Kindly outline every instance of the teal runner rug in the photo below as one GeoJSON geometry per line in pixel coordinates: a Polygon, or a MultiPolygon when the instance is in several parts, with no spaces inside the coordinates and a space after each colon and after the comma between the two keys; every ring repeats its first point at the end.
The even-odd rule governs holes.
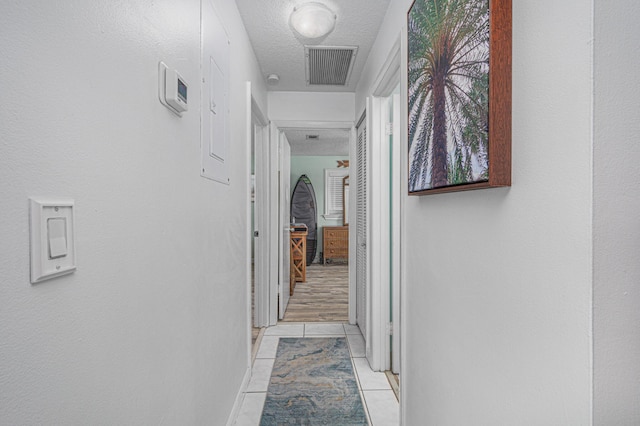
{"type": "Polygon", "coordinates": [[[262,426],[298,425],[305,426],[325,425],[340,426],[364,426],[368,424],[354,373],[345,337],[337,338],[280,338],[278,348],[260,424],[262,426]]]}

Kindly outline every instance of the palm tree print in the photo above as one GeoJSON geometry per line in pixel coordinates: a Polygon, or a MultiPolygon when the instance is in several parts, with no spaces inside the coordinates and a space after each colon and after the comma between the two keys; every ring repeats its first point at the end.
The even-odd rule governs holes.
{"type": "Polygon", "coordinates": [[[416,0],[408,15],[408,35],[409,63],[408,67],[409,101],[409,190],[413,192],[428,189],[473,182],[486,181],[488,177],[488,98],[489,76],[489,11],[488,0],[416,0]]]}

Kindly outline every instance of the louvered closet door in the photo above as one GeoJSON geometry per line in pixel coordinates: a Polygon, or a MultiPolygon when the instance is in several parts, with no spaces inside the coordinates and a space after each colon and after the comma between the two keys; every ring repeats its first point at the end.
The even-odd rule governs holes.
{"type": "Polygon", "coordinates": [[[366,321],[367,316],[366,309],[367,273],[367,157],[366,134],[366,120],[362,120],[360,127],[357,128],[357,201],[356,212],[357,216],[356,229],[357,236],[356,259],[356,296],[357,300],[356,307],[356,320],[365,339],[367,326],[366,321]]]}

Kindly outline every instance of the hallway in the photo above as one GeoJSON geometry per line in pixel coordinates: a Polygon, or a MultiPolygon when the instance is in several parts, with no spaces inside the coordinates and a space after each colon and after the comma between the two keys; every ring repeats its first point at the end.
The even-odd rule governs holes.
{"type": "Polygon", "coordinates": [[[276,326],[267,328],[260,342],[260,346],[253,364],[253,373],[243,399],[239,415],[235,423],[236,426],[255,426],[259,425],[279,341],[280,337],[303,337],[307,338],[328,337],[347,337],[353,368],[369,421],[370,426],[394,426],[399,425],[399,404],[385,374],[371,371],[365,356],[364,341],[358,327],[343,323],[281,323],[276,326]]]}
{"type": "MultiPolygon", "coordinates": [[[[309,43],[294,35],[289,21],[295,6],[312,0],[52,1],[1,1],[0,73],[5,101],[0,107],[0,205],[4,214],[0,226],[0,425],[232,425],[244,400],[243,424],[255,424],[262,403],[278,334],[316,335],[329,325],[297,321],[268,329],[251,382],[251,243],[252,135],[259,126],[258,149],[269,168],[258,162],[256,198],[270,197],[259,232],[269,263],[256,263],[258,280],[274,289],[279,285],[278,238],[287,231],[278,218],[279,164],[278,129],[300,129],[300,143],[316,146],[330,130],[349,130],[349,158],[353,177],[358,155],[372,160],[366,176],[379,185],[390,181],[382,169],[390,130],[399,132],[397,183],[401,243],[390,250],[400,254],[397,320],[402,379],[400,413],[403,426],[516,425],[640,425],[640,261],[640,143],[640,86],[634,72],[640,67],[640,1],[517,0],[489,2],[509,5],[509,23],[493,40],[512,40],[510,97],[496,97],[511,111],[509,120],[493,119],[487,129],[510,125],[512,187],[420,196],[408,195],[410,152],[433,153],[422,142],[431,126],[409,138],[415,117],[428,117],[428,98],[409,95],[422,62],[408,60],[423,44],[410,44],[408,13],[412,6],[460,6],[460,1],[369,0],[325,1],[336,17],[333,33],[309,43]],[[310,52],[343,54],[349,62],[346,86],[306,85],[310,52]],[[399,124],[389,126],[376,111],[399,80],[399,124]]],[[[371,396],[392,396],[358,366],[365,362],[348,328],[342,324],[370,417],[379,426],[371,396]]],[[[350,240],[351,249],[381,246],[388,209],[371,208],[371,226],[350,240]]],[[[363,322],[368,346],[387,341],[388,315],[379,315],[370,328],[365,314],[363,322]]],[[[261,293],[260,324],[277,324],[277,294],[261,293]]],[[[379,286],[389,275],[377,253],[359,276],[379,286]]],[[[390,307],[379,292],[363,292],[361,315],[390,307]]],[[[389,198],[370,184],[361,204],[374,206],[389,198]]],[[[350,226],[367,223],[354,218],[358,178],[351,185],[350,226]]],[[[387,352],[375,351],[370,365],[382,364],[387,352]]],[[[334,217],[333,209],[318,208],[318,214],[334,217]]],[[[322,188],[323,174],[313,184],[322,188]]]]}

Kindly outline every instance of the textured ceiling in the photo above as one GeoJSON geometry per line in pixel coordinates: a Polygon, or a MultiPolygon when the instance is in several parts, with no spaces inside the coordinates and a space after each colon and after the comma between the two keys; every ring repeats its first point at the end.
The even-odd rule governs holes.
{"type": "Polygon", "coordinates": [[[280,76],[279,84],[267,87],[272,91],[354,92],[362,70],[389,4],[389,0],[315,0],[324,4],[336,13],[337,19],[334,31],[322,39],[311,42],[294,35],[289,23],[290,15],[296,5],[308,2],[307,0],[235,0],[238,7],[265,79],[270,74],[274,73],[280,76]],[[304,44],[311,45],[334,46],[359,46],[355,64],[347,86],[307,86],[305,75],[305,57],[304,44]]]}
{"type": "Polygon", "coordinates": [[[323,156],[344,155],[348,157],[349,153],[349,131],[341,129],[283,129],[291,148],[291,155],[300,156],[323,156]],[[307,139],[306,135],[318,135],[319,139],[307,139]]]}

